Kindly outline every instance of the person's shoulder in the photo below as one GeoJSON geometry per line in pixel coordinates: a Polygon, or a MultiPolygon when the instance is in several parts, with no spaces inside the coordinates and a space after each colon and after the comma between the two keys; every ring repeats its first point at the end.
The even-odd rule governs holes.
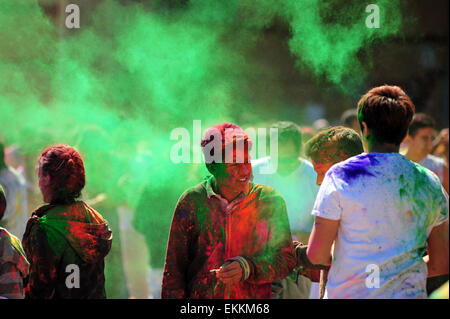
{"type": "Polygon", "coordinates": [[[445,165],[445,159],[442,158],[431,154],[428,154],[426,158],[429,159],[429,160],[437,165],[441,166],[445,165]]]}
{"type": "Polygon", "coordinates": [[[19,254],[23,255],[21,246],[20,241],[16,236],[10,233],[5,229],[0,227],[0,256],[2,262],[12,262],[16,260],[19,254]]]}
{"type": "Polygon", "coordinates": [[[256,198],[259,200],[269,200],[267,201],[274,200],[278,200],[282,199],[284,200],[281,194],[273,187],[268,185],[258,184],[252,184],[252,188],[251,191],[252,193],[256,193],[256,198]]]}
{"type": "Polygon", "coordinates": [[[25,179],[23,175],[17,170],[13,167],[9,166],[7,166],[8,175],[10,176],[11,180],[19,186],[25,186],[25,179]]]}
{"type": "Polygon", "coordinates": [[[251,161],[252,167],[268,166],[270,163],[270,156],[266,156],[261,158],[255,159],[251,161]]]}
{"type": "Polygon", "coordinates": [[[271,167],[270,156],[266,156],[268,157],[264,157],[257,159],[251,161],[252,169],[252,174],[254,178],[260,179],[264,177],[264,170],[272,170],[270,169],[271,167]]]}
{"type": "Polygon", "coordinates": [[[335,175],[340,173],[344,171],[356,171],[361,170],[369,166],[370,163],[377,163],[378,161],[373,154],[363,153],[358,155],[348,158],[340,162],[334,164],[328,169],[327,175],[335,175]]]}
{"type": "Polygon", "coordinates": [[[302,173],[305,172],[309,175],[312,176],[316,176],[316,172],[315,172],[313,164],[308,160],[304,158],[301,158],[302,172],[302,173]]]}
{"type": "Polygon", "coordinates": [[[300,157],[301,161],[306,168],[307,166],[307,169],[311,169],[314,170],[314,166],[313,165],[309,160],[302,157],[301,158],[300,157]]]}
{"type": "MultiPolygon", "coordinates": [[[[9,240],[10,234],[7,230],[1,227],[0,228],[0,243],[3,243],[5,240],[9,240]]],[[[1,247],[1,244],[0,245],[1,247]]]]}
{"type": "Polygon", "coordinates": [[[433,171],[426,167],[418,163],[414,162],[411,163],[414,165],[415,175],[415,182],[421,181],[420,184],[424,184],[421,186],[425,186],[424,182],[429,181],[432,186],[440,190],[441,186],[441,182],[439,178],[433,171]]]}
{"type": "Polygon", "coordinates": [[[208,182],[208,177],[206,177],[199,183],[186,189],[180,196],[179,198],[179,202],[183,201],[192,200],[198,199],[204,197],[206,194],[206,186],[208,182]]]}
{"type": "Polygon", "coordinates": [[[13,239],[11,240],[19,241],[19,239],[14,235],[10,233],[7,229],[0,227],[0,238],[4,238],[13,239]]]}
{"type": "Polygon", "coordinates": [[[25,234],[28,236],[31,232],[44,231],[45,231],[45,229],[44,225],[47,220],[47,216],[57,210],[58,206],[54,205],[47,204],[42,206],[41,206],[34,210],[29,218],[27,222],[25,234]]]}

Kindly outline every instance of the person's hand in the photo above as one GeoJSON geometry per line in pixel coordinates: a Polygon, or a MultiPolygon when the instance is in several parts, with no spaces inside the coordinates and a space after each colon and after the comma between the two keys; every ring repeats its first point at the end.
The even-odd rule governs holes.
{"type": "Polygon", "coordinates": [[[308,245],[302,244],[304,243],[296,240],[293,240],[292,243],[294,249],[296,249],[298,247],[303,247],[308,245]]]}
{"type": "Polygon", "coordinates": [[[448,145],[449,143],[449,130],[448,128],[446,129],[441,130],[441,131],[439,135],[439,139],[441,143],[448,145]]]}
{"type": "Polygon", "coordinates": [[[222,265],[216,272],[216,275],[217,279],[221,280],[224,284],[236,284],[240,282],[242,278],[243,274],[243,271],[241,266],[239,262],[235,261],[231,261],[233,262],[227,262],[222,265]]]}

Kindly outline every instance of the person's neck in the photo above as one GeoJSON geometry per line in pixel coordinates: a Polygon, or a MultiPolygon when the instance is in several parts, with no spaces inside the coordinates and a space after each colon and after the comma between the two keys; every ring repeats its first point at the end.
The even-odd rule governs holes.
{"type": "Polygon", "coordinates": [[[229,202],[231,202],[238,197],[241,192],[237,192],[232,189],[219,181],[214,177],[212,185],[215,192],[224,198],[229,202]]]}
{"type": "Polygon", "coordinates": [[[299,157],[297,162],[295,166],[289,167],[287,168],[279,167],[277,171],[278,175],[285,177],[289,176],[297,170],[300,166],[302,162],[301,158],[299,157]]]}
{"type": "Polygon", "coordinates": [[[368,146],[369,153],[399,153],[400,145],[385,143],[370,143],[368,146]]]}
{"type": "Polygon", "coordinates": [[[417,163],[423,160],[426,156],[426,155],[416,153],[412,150],[409,148],[408,148],[405,154],[405,158],[406,157],[410,160],[417,163]]]}

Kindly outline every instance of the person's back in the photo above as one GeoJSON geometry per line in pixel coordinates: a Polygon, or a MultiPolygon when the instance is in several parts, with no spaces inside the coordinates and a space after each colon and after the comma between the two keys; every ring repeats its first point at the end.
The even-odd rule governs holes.
{"type": "Polygon", "coordinates": [[[41,298],[45,299],[68,298],[105,298],[104,259],[111,247],[112,239],[112,233],[106,220],[96,211],[82,201],[76,200],[81,196],[81,192],[85,185],[85,173],[84,164],[80,154],[72,146],[59,144],[47,147],[41,154],[38,163],[39,186],[44,200],[48,204],[37,209],[32,215],[28,222],[22,242],[30,265],[30,272],[25,290],[26,298],[41,298]]]}
{"type": "Polygon", "coordinates": [[[332,166],[326,174],[318,194],[313,212],[316,217],[306,254],[312,264],[331,264],[326,290],[328,298],[426,298],[426,278],[448,273],[448,197],[435,174],[398,153],[414,114],[415,107],[408,95],[400,87],[384,85],[370,90],[359,100],[357,107],[363,145],[366,152],[332,166]],[[333,259],[329,253],[335,241],[333,259]],[[427,251],[429,256],[422,259],[427,251]]]}
{"type": "Polygon", "coordinates": [[[340,217],[333,208],[327,216],[327,206],[321,205],[321,217],[340,220],[339,231],[334,250],[334,257],[328,277],[327,294],[329,298],[426,298],[426,285],[427,267],[422,258],[427,248],[427,240],[432,228],[445,221],[447,214],[447,202],[438,179],[432,172],[397,153],[364,153],[332,166],[322,186],[327,188],[328,205],[338,204],[340,208],[340,217]],[[373,269],[377,269],[379,274],[379,282],[367,282],[367,276],[373,269]]]}
{"type": "Polygon", "coordinates": [[[112,236],[107,224],[100,214],[83,202],[79,201],[70,205],[45,205],[34,212],[28,223],[26,232],[23,241],[24,248],[31,264],[30,275],[26,292],[26,298],[52,298],[57,299],[64,298],[68,299],[73,298],[105,298],[104,259],[111,247],[112,236]]]}

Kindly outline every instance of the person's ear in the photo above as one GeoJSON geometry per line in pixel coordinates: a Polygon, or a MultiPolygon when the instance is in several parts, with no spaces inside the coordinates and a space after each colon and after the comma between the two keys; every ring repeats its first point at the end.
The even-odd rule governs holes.
{"type": "Polygon", "coordinates": [[[368,144],[369,130],[366,123],[364,122],[362,122],[361,125],[361,132],[360,134],[363,145],[363,148],[365,152],[369,152],[368,144]]]}
{"type": "Polygon", "coordinates": [[[366,123],[363,121],[361,124],[361,133],[363,136],[367,136],[369,134],[369,130],[366,123]]]}
{"type": "Polygon", "coordinates": [[[44,175],[40,177],[40,178],[42,185],[45,185],[46,186],[50,184],[50,175],[48,174],[44,174],[44,175]]]}
{"type": "Polygon", "coordinates": [[[410,144],[412,140],[412,137],[408,134],[407,134],[404,139],[403,139],[401,143],[405,143],[410,144]]]}

